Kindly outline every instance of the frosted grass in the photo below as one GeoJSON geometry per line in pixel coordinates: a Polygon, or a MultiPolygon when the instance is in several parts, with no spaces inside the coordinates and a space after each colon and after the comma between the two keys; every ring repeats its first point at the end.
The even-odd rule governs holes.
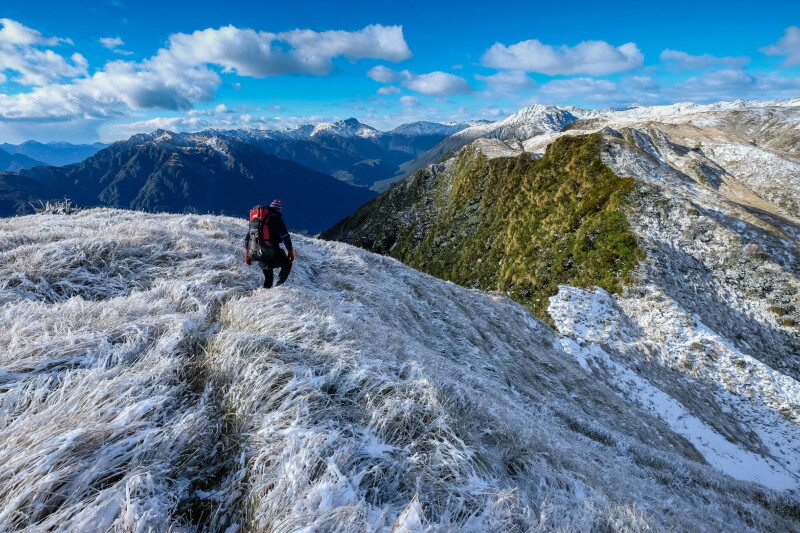
{"type": "Polygon", "coordinates": [[[797,529],[798,509],[791,496],[732,479],[712,469],[688,441],[651,414],[615,394],[610,379],[588,373],[569,355],[553,347],[555,334],[507,298],[470,291],[416,272],[397,262],[343,245],[296,237],[297,262],[287,285],[268,291],[260,289],[260,271],[243,265],[239,243],[245,222],[222,217],[152,215],[96,209],[71,216],[39,216],[0,220],[0,425],[0,531],[580,531],[737,530],[783,531],[797,529]]]}

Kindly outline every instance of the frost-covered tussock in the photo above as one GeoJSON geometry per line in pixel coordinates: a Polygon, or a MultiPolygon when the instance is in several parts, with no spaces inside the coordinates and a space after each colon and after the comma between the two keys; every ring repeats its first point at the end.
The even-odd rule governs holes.
{"type": "MultiPolygon", "coordinates": [[[[73,216],[38,216],[0,220],[0,425],[0,531],[91,530],[150,531],[346,531],[761,530],[784,531],[797,528],[798,506],[792,495],[728,477],[726,466],[659,412],[626,395],[618,374],[600,372],[561,349],[559,338],[518,304],[433,279],[391,260],[343,245],[296,237],[298,260],[288,284],[272,291],[259,290],[260,273],[243,265],[239,243],[244,221],[220,217],[162,216],[93,209],[73,216]]],[[[761,449],[734,444],[735,458],[758,459],[761,449]]],[[[779,469],[781,458],[762,458],[795,487],[797,476],[779,469]]],[[[725,428],[706,424],[704,438],[727,438],[725,428]]],[[[628,364],[620,351],[618,366],[628,364]]]]}

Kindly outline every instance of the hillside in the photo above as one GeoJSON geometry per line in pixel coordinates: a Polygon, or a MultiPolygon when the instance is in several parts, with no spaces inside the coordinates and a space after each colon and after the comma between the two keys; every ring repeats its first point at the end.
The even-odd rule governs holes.
{"type": "Polygon", "coordinates": [[[798,383],[741,353],[672,305],[654,304],[631,313],[629,302],[610,299],[604,292],[563,288],[549,309],[563,338],[504,295],[471,291],[412,270],[398,261],[342,244],[295,236],[298,260],[287,285],[268,291],[258,288],[261,273],[241,261],[238,239],[245,220],[198,215],[159,215],[102,209],[69,216],[41,215],[0,220],[0,528],[12,530],[253,531],[284,530],[433,531],[674,530],[787,531],[800,529],[798,458],[799,428],[791,411],[779,415],[776,402],[797,405],[798,383]],[[670,373],[646,338],[669,324],[669,343],[685,338],[716,357],[719,376],[700,372],[691,378],[670,373]],[[742,388],[740,394],[718,388],[716,379],[742,388]],[[654,320],[655,312],[674,314],[672,322],[654,320]]]}
{"type": "Polygon", "coordinates": [[[480,150],[466,149],[441,173],[438,167],[418,174],[404,186],[399,186],[362,207],[353,215],[320,235],[324,238],[344,240],[379,253],[388,254],[415,268],[468,287],[503,291],[531,308],[539,318],[547,319],[548,298],[558,293],[558,285],[567,283],[581,287],[599,287],[616,292],[643,253],[638,248],[621,208],[632,189],[632,180],[617,178],[600,160],[600,136],[588,138],[564,138],[551,146],[544,158],[535,161],[526,154],[513,158],[488,159],[480,150]]]}
{"type": "Polygon", "coordinates": [[[31,212],[30,203],[67,197],[78,205],[120,207],[152,212],[184,212],[213,213],[243,216],[256,203],[268,203],[274,198],[280,198],[286,207],[286,220],[292,230],[315,233],[327,227],[372,197],[372,193],[362,188],[353,187],[296,163],[273,156],[242,142],[201,142],[160,130],[150,135],[139,135],[114,144],[82,162],[62,167],[41,167],[21,172],[19,176],[0,175],[0,197],[9,199],[0,206],[0,215],[6,216],[31,212]]]}
{"type": "MultiPolygon", "coordinates": [[[[560,132],[529,135],[523,127],[516,147],[492,137],[478,139],[457,155],[417,172],[322,234],[324,238],[343,240],[395,257],[427,272],[475,288],[506,291],[545,318],[543,297],[552,296],[561,282],[588,288],[596,285],[616,293],[631,274],[638,286],[674,284],[674,262],[685,255],[685,281],[708,292],[712,300],[722,294],[732,309],[759,307],[757,321],[783,338],[777,350],[787,355],[798,347],[796,336],[800,319],[797,240],[800,233],[800,193],[798,144],[800,131],[790,126],[800,118],[800,107],[789,102],[637,109],[594,115],[573,121],[560,132]],[[632,272],[633,262],[640,255],[634,247],[652,258],[632,272]],[[596,279],[588,279],[581,273],[583,264],[596,279]],[[591,146],[591,157],[580,156],[584,148],[591,146]]],[[[687,307],[709,313],[709,309],[685,295],[687,307]]]]}

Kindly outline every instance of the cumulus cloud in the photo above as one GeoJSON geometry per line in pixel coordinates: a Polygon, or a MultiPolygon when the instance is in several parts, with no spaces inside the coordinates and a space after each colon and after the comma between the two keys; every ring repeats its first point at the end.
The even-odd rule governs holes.
{"type": "Polygon", "coordinates": [[[405,87],[420,93],[430,95],[447,96],[461,94],[468,94],[474,90],[465,79],[455,75],[438,71],[425,74],[415,74],[407,70],[402,72],[403,80],[401,84],[405,87]]]}
{"type": "Polygon", "coordinates": [[[235,72],[240,75],[260,78],[285,74],[326,75],[333,69],[333,58],[344,57],[351,59],[376,58],[395,62],[411,58],[411,53],[404,39],[401,26],[370,25],[356,32],[334,31],[317,32],[310,30],[295,30],[278,34],[237,28],[229,25],[218,29],[199,30],[189,34],[175,34],[170,36],[168,48],[163,52],[177,62],[190,65],[207,64],[219,65],[227,72],[235,72]]]}
{"type": "MultiPolygon", "coordinates": [[[[8,19],[0,19],[0,72],[10,70],[15,76],[14,81],[38,86],[28,93],[0,94],[0,120],[70,120],[77,117],[89,118],[114,116],[141,109],[186,110],[196,103],[212,100],[221,83],[219,75],[210,67],[215,66],[244,76],[261,77],[283,74],[301,74],[324,75],[332,70],[334,57],[344,57],[354,60],[368,57],[391,61],[403,60],[411,56],[400,26],[371,25],[354,32],[297,30],[276,34],[236,28],[232,26],[171,35],[166,48],[160,49],[155,56],[139,62],[112,61],[90,76],[86,75],[88,64],[82,56],[74,54],[70,64],[62,57],[49,50],[41,51],[38,47],[45,44],[63,43],[63,39],[42,37],[40,33],[8,19]],[[69,83],[51,83],[63,77],[74,77],[69,83]]],[[[107,44],[114,47],[123,42],[118,38],[108,38],[107,44]]]]}
{"type": "Polygon", "coordinates": [[[747,56],[729,57],[717,57],[709,54],[693,55],[680,51],[665,49],[659,56],[662,62],[669,63],[680,69],[702,69],[717,66],[722,66],[730,68],[740,68],[747,64],[750,60],[747,56]]]}
{"type": "Polygon", "coordinates": [[[374,67],[367,72],[367,76],[375,81],[382,83],[393,83],[399,81],[401,77],[399,73],[383,65],[379,65],[374,67]]]}
{"type": "Polygon", "coordinates": [[[784,36],[775,43],[769,46],[764,47],[759,50],[766,55],[786,56],[782,65],[788,67],[800,65],[800,29],[796,26],[792,26],[785,29],[784,36]]]}
{"type": "Polygon", "coordinates": [[[420,107],[421,103],[418,98],[411,96],[403,96],[399,98],[399,102],[405,107],[420,107]]]}
{"type": "Polygon", "coordinates": [[[217,74],[206,67],[186,69],[178,73],[161,63],[149,60],[140,64],[118,61],[107,64],[105,68],[91,76],[74,80],[67,84],[51,84],[35,88],[30,92],[10,95],[0,94],[0,120],[69,120],[75,118],[105,118],[127,113],[131,109],[162,109],[183,110],[191,108],[193,102],[210,101],[221,82],[217,74]]]}
{"type": "Polygon", "coordinates": [[[81,54],[73,53],[69,60],[50,49],[42,49],[47,46],[56,46],[63,43],[70,44],[70,40],[55,37],[49,38],[45,37],[39,32],[10,19],[4,18],[0,20],[1,27],[0,32],[0,73],[7,79],[23,85],[42,85],[62,78],[80,76],[86,74],[88,65],[86,60],[81,54]],[[5,72],[9,72],[10,76],[6,76],[5,72]]]}
{"type": "Polygon", "coordinates": [[[557,47],[544,44],[535,39],[521,42],[508,46],[498,42],[485,52],[481,61],[484,66],[499,69],[541,73],[549,75],[574,75],[583,74],[599,76],[632,70],[642,65],[644,57],[634,42],[615,47],[604,41],[585,41],[573,47],[564,45],[557,47]]]}
{"type": "Polygon", "coordinates": [[[389,85],[388,86],[384,86],[380,88],[377,90],[377,94],[384,95],[390,95],[399,94],[401,91],[401,89],[395,86],[389,85]]]}
{"type": "Polygon", "coordinates": [[[489,76],[476,75],[475,78],[488,84],[493,92],[501,95],[517,93],[524,90],[536,88],[536,84],[525,72],[518,70],[513,70],[509,71],[502,71],[489,76]]]}
{"type": "MultiPolygon", "coordinates": [[[[419,74],[406,70],[397,72],[384,66],[376,66],[367,72],[367,76],[376,81],[383,83],[394,83],[399,81],[404,87],[423,94],[438,96],[447,96],[470,93],[474,90],[464,78],[451,74],[439,71],[423,74],[419,74]]],[[[378,94],[393,94],[390,92],[382,92],[378,94]]]]}
{"type": "Polygon", "coordinates": [[[18,22],[7,18],[0,18],[0,23],[3,27],[0,30],[0,42],[17,45],[26,46],[36,45],[49,46],[56,46],[60,44],[72,44],[71,40],[67,38],[52,37],[48,38],[44,37],[39,31],[29,28],[18,22]]]}

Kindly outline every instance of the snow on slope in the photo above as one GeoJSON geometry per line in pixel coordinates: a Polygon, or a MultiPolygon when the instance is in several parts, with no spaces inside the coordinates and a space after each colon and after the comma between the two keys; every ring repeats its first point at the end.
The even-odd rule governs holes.
{"type": "MultiPolygon", "coordinates": [[[[639,323],[652,320],[656,325],[648,329],[663,334],[661,346],[650,342],[646,335],[636,335],[629,319],[609,294],[601,289],[592,292],[565,286],[551,300],[549,310],[563,336],[557,343],[591,373],[595,369],[608,372],[618,393],[624,397],[632,399],[690,441],[710,464],[738,479],[753,481],[778,489],[797,489],[800,469],[800,428],[781,419],[778,409],[786,409],[800,404],[800,383],[773,370],[756,359],[742,353],[700,322],[698,317],[689,317],[682,313],[673,301],[670,306],[671,316],[661,315],[662,308],[638,309],[639,323]],[[714,359],[697,362],[704,367],[700,376],[712,383],[725,380],[738,381],[732,395],[718,390],[715,400],[724,406],[725,418],[736,412],[736,419],[747,421],[747,431],[733,425],[733,435],[722,435],[708,420],[710,409],[695,416],[692,410],[651,383],[641,368],[634,370],[614,358],[611,353],[632,366],[656,353],[668,362],[686,360],[694,345],[709,346],[718,352],[714,359]],[[740,443],[742,436],[737,434],[755,430],[760,438],[761,449],[752,450],[740,443]],[[764,399],[766,406],[758,402],[754,405],[746,400],[749,395],[764,399]],[[749,367],[745,376],[734,368],[737,363],[749,367]],[[748,388],[763,389],[747,392],[748,388]]],[[[676,378],[662,373],[662,379],[676,378]]]]}
{"type": "MultiPolygon", "coordinates": [[[[242,264],[239,241],[245,221],[221,217],[158,215],[95,209],[72,216],[31,216],[0,221],[0,530],[239,531],[415,531],[692,530],[787,531],[799,528],[797,497],[725,476],[728,464],[714,460],[695,436],[624,395],[620,377],[573,358],[550,329],[505,297],[474,292],[417,272],[395,261],[344,245],[295,236],[298,261],[287,285],[270,291],[259,289],[261,273],[242,264]]],[[[797,484],[799,475],[776,468],[774,475],[746,477],[777,488],[797,484]]],[[[684,405],[693,393],[705,399],[703,387],[682,392],[659,383],[651,385],[684,405]]],[[[643,364],[626,358],[607,346],[620,372],[643,364]]],[[[745,450],[738,456],[779,463],[782,459],[745,450]]],[[[721,428],[708,426],[703,438],[728,440],[721,428]]],[[[588,326],[576,345],[596,342],[588,326]]]]}

